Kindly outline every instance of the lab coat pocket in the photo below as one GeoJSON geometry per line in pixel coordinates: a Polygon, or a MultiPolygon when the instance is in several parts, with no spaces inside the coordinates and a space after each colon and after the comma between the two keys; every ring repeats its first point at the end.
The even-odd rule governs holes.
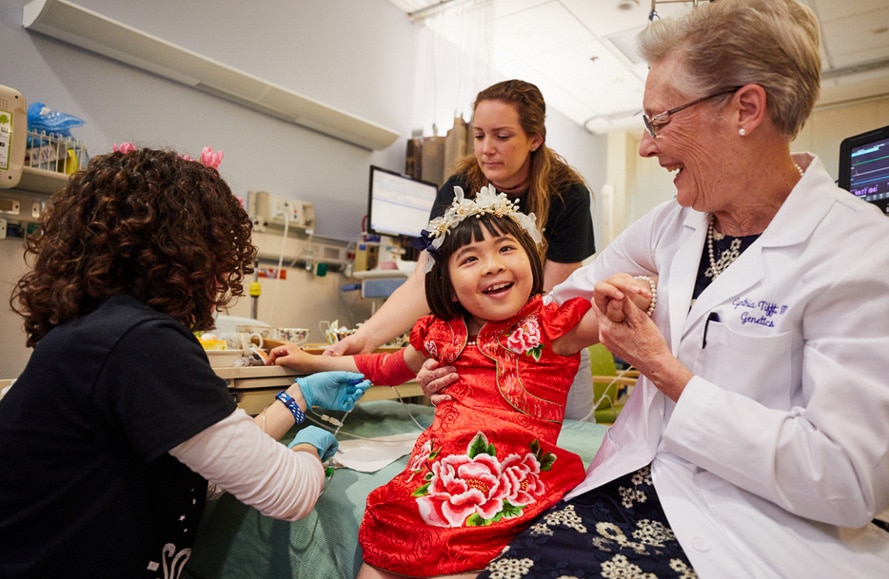
{"type": "Polygon", "coordinates": [[[790,404],[789,394],[792,377],[791,361],[792,355],[792,337],[790,331],[769,335],[742,333],[725,323],[709,322],[706,347],[699,358],[696,373],[723,389],[739,393],[773,408],[788,408],[790,404]]]}

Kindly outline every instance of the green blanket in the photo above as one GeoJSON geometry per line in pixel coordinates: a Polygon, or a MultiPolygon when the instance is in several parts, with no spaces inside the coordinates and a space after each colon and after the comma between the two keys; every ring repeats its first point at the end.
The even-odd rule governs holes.
{"type": "MultiPolygon", "coordinates": [[[[374,473],[363,473],[345,469],[336,469],[312,513],[300,521],[290,523],[265,517],[228,494],[209,504],[202,519],[193,553],[184,575],[193,579],[296,578],[354,579],[363,559],[357,542],[358,527],[363,515],[366,496],[372,490],[388,481],[405,467],[407,458],[403,458],[374,473]]],[[[364,402],[348,415],[337,438],[347,441],[349,433],[364,437],[376,437],[415,431],[431,423],[434,409],[427,406],[387,401],[364,402]]],[[[564,423],[559,445],[579,454],[587,466],[601,443],[606,429],[603,425],[568,420],[564,423]]]]}

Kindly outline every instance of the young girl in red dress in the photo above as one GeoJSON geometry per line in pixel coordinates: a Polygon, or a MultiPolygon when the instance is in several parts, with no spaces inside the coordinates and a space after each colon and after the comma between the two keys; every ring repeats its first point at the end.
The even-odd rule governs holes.
{"type": "Polygon", "coordinates": [[[578,297],[561,305],[545,305],[542,297],[543,271],[538,245],[541,237],[531,216],[520,213],[505,194],[497,194],[492,187],[483,189],[473,200],[463,199],[462,190],[444,216],[431,222],[421,238],[434,260],[426,278],[426,294],[432,314],[421,318],[413,328],[409,346],[395,354],[374,354],[338,357],[311,355],[290,344],[271,349],[270,362],[308,372],[323,370],[350,370],[363,372],[375,384],[397,385],[413,378],[427,357],[458,368],[459,380],[446,390],[451,399],[437,406],[433,422],[418,438],[404,471],[369,494],[359,536],[365,562],[357,577],[411,577],[474,576],[538,515],[583,479],[585,470],[579,456],[556,446],[568,393],[579,362],[579,350],[597,341],[597,321],[589,301],[578,297]]]}

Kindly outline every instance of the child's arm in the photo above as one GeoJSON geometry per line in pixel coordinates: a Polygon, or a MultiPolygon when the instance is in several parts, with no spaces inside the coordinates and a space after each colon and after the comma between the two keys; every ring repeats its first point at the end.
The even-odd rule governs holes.
{"type": "Polygon", "coordinates": [[[598,321],[599,311],[594,305],[584,315],[575,327],[552,342],[553,351],[557,354],[564,356],[572,355],[584,348],[599,342],[598,333],[598,321]]]}
{"type": "Polygon", "coordinates": [[[310,374],[322,371],[333,371],[337,370],[359,372],[353,356],[346,356],[338,357],[309,354],[296,345],[289,343],[270,349],[267,365],[273,365],[286,366],[304,374],[310,374]]]}
{"type": "Polygon", "coordinates": [[[363,373],[373,384],[384,385],[397,385],[414,378],[425,360],[424,355],[409,345],[396,353],[366,354],[351,356],[329,356],[309,354],[294,344],[286,344],[270,350],[267,364],[283,365],[303,373],[309,374],[321,371],[341,370],[363,373]]]}
{"type": "MultiPolygon", "coordinates": [[[[629,298],[638,307],[644,311],[649,308],[654,298],[649,281],[624,274],[615,274],[604,281],[596,284],[593,299],[593,305],[574,328],[562,336],[553,341],[553,351],[561,355],[571,355],[590,345],[598,343],[598,315],[605,315],[614,322],[622,322],[624,318],[622,308],[624,299],[629,298]]],[[[657,277],[652,277],[653,283],[657,284],[657,277]]]]}
{"type": "Polygon", "coordinates": [[[412,346],[409,345],[394,353],[368,354],[361,354],[354,356],[356,365],[359,371],[366,375],[374,384],[395,386],[415,378],[425,359],[423,355],[412,346]]]}

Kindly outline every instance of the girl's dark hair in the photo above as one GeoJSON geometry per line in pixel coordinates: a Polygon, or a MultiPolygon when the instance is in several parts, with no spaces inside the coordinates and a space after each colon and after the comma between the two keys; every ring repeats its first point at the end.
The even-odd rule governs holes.
{"type": "Polygon", "coordinates": [[[425,287],[427,302],[433,315],[441,319],[448,320],[469,314],[458,301],[449,274],[448,259],[458,249],[473,242],[483,241],[484,235],[482,226],[493,236],[512,235],[528,255],[533,277],[531,296],[543,293],[543,262],[539,249],[533,240],[520,225],[508,216],[500,217],[490,214],[485,214],[478,218],[470,217],[465,219],[456,226],[448,231],[431,270],[426,274],[425,287]]]}
{"type": "Polygon", "coordinates": [[[251,241],[251,220],[217,170],[181,158],[174,152],[140,148],[127,154],[117,152],[93,158],[86,168],[72,175],[65,188],[55,194],[39,221],[39,231],[26,240],[26,258],[34,258],[33,268],[16,283],[10,301],[13,310],[24,317],[28,346],[33,346],[54,327],[94,311],[104,298],[125,293],[183,323],[190,330],[210,330],[214,325],[213,313],[244,293],[243,277],[252,273],[256,250],[251,241]]]}

